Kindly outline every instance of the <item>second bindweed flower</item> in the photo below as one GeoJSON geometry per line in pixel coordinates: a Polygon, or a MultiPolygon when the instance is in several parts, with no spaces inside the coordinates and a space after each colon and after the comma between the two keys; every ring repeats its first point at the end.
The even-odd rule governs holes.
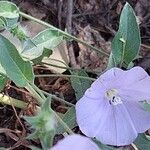
{"type": "Polygon", "coordinates": [[[51,150],[101,150],[98,147],[93,141],[86,137],[81,136],[76,134],[73,135],[69,136],[68,136],[62,140],[57,143],[51,150]]]}
{"type": "Polygon", "coordinates": [[[86,135],[90,137],[94,137],[98,140],[105,144],[120,146],[127,145],[133,142],[137,138],[138,133],[142,133],[146,131],[146,130],[150,128],[150,113],[145,111],[141,105],[139,101],[150,100],[150,78],[148,74],[140,67],[135,67],[129,70],[125,71],[118,68],[113,68],[109,70],[99,77],[91,86],[85,93],[83,97],[77,102],[76,107],[77,122],[82,132],[86,135]]]}

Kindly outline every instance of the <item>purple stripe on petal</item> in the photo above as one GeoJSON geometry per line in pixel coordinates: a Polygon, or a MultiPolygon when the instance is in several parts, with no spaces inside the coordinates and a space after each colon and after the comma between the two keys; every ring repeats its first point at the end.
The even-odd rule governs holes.
{"type": "Polygon", "coordinates": [[[88,138],[78,135],[75,134],[75,135],[68,136],[62,140],[57,143],[51,150],[100,150],[97,145],[88,138]]]}

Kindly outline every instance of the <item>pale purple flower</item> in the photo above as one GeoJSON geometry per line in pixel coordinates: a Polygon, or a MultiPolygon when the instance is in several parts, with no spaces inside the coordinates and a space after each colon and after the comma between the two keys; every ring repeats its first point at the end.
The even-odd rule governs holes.
{"type": "Polygon", "coordinates": [[[146,130],[150,128],[150,113],[146,112],[138,101],[150,100],[150,78],[148,74],[140,67],[135,67],[127,71],[124,71],[118,68],[113,68],[109,70],[99,77],[91,86],[85,93],[83,97],[77,102],[76,107],[77,122],[79,126],[81,131],[86,135],[90,137],[94,137],[98,140],[105,144],[120,146],[127,145],[133,142],[137,138],[138,133],[142,133],[146,131],[146,130]]]}
{"type": "Polygon", "coordinates": [[[74,134],[75,135],[68,136],[62,140],[57,143],[51,150],[100,150],[96,144],[92,141],[89,138],[74,134]]]}

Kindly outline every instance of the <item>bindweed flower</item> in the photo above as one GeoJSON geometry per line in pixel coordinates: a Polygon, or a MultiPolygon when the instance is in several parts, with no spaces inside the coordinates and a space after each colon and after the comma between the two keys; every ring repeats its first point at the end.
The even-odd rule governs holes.
{"type": "Polygon", "coordinates": [[[139,101],[150,100],[150,78],[146,72],[140,67],[135,67],[127,71],[124,71],[118,68],[113,68],[109,70],[99,77],[91,86],[85,93],[83,97],[77,102],[76,107],[77,122],[79,126],[81,131],[86,135],[90,137],[94,137],[98,140],[105,144],[120,146],[127,145],[133,142],[137,138],[138,133],[142,133],[146,131],[146,130],[150,128],[150,113],[146,112],[140,104],[139,101]]]}
{"type": "Polygon", "coordinates": [[[62,140],[58,142],[59,143],[55,145],[51,150],[100,150],[96,144],[89,139],[89,138],[74,134],[75,135],[68,136],[62,140]]]}

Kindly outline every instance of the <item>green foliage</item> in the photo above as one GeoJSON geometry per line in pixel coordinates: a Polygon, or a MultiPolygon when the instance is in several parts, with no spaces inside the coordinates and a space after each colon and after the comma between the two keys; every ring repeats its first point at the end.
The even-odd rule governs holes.
{"type": "MultiPolygon", "coordinates": [[[[68,111],[63,115],[62,120],[67,124],[70,129],[73,129],[76,125],[77,127],[76,118],[76,114],[75,107],[70,107],[72,108],[68,109],[68,111]]],[[[56,131],[57,134],[62,134],[66,131],[62,125],[60,124],[59,124],[56,131]]]]}
{"type": "Polygon", "coordinates": [[[147,138],[145,134],[139,134],[137,138],[134,142],[134,143],[137,147],[139,150],[149,150],[150,148],[150,140],[147,138]]]}
{"type": "Polygon", "coordinates": [[[120,19],[119,29],[112,42],[112,52],[108,66],[112,66],[123,67],[127,68],[130,63],[135,59],[138,54],[140,46],[141,41],[140,38],[140,33],[139,28],[134,11],[131,6],[127,3],[126,3],[122,11],[120,19]],[[113,59],[115,60],[110,60],[113,59]],[[112,63],[114,64],[111,64],[112,63]]]}
{"type": "MultiPolygon", "coordinates": [[[[85,79],[71,77],[71,84],[75,92],[76,98],[76,100],[79,100],[83,95],[87,89],[91,86],[92,82],[92,81],[85,79]]],[[[71,71],[72,76],[73,75],[82,76],[88,77],[87,73],[84,71],[71,71]]]]}
{"type": "MultiPolygon", "coordinates": [[[[31,39],[27,36],[24,30],[19,26],[17,26],[17,22],[19,17],[19,11],[18,7],[14,4],[8,1],[0,1],[0,29],[9,29],[13,35],[22,41],[25,41],[24,45],[19,54],[17,49],[8,39],[1,35],[0,36],[0,91],[3,89],[9,77],[16,85],[22,87],[26,87],[30,83],[34,82],[33,68],[30,61],[24,61],[23,57],[28,60],[30,60],[35,64],[40,64],[40,63],[44,57],[48,57],[52,54],[52,50],[57,46],[64,40],[64,36],[70,39],[70,37],[83,44],[88,46],[89,45],[72,36],[60,30],[53,27],[54,29],[50,28],[43,31],[31,39]]],[[[109,58],[108,69],[115,66],[129,68],[133,66],[132,62],[138,55],[140,44],[140,33],[138,25],[134,11],[127,2],[122,11],[120,19],[119,29],[117,33],[112,42],[112,51],[109,58]]],[[[75,107],[71,107],[62,117],[62,123],[58,125],[56,130],[56,119],[57,115],[49,106],[50,100],[47,99],[42,105],[37,115],[32,117],[24,117],[31,125],[34,130],[32,134],[28,136],[28,139],[40,139],[41,144],[43,149],[47,150],[51,148],[55,134],[62,134],[67,131],[66,127],[72,129],[77,125],[76,118],[75,107]]],[[[86,79],[78,78],[71,77],[71,83],[75,93],[77,101],[82,97],[85,92],[91,85],[92,81],[86,79]]],[[[141,150],[149,150],[150,141],[144,134],[140,134],[134,143],[141,150]]],[[[116,148],[105,145],[99,142],[95,141],[101,149],[106,150],[115,150],[116,148]]],[[[88,77],[87,73],[83,71],[71,71],[72,75],[88,77]]],[[[44,95],[40,94],[40,90],[34,89],[30,92],[39,95],[36,97],[44,100],[44,95]]],[[[150,110],[149,104],[144,102],[144,107],[148,110],[150,110]]],[[[37,149],[37,147],[31,146],[32,149],[37,149]]],[[[61,122],[57,117],[59,123],[61,122]]],[[[50,27],[52,25],[46,25],[50,27]]],[[[29,19],[33,17],[28,17],[29,19]]]]}
{"type": "Polygon", "coordinates": [[[24,29],[19,25],[15,26],[14,28],[11,28],[10,32],[14,35],[12,36],[16,36],[20,41],[25,41],[28,37],[26,33],[25,29],[24,29]]]}
{"type": "Polygon", "coordinates": [[[142,103],[143,106],[145,110],[146,110],[150,112],[150,103],[149,103],[145,101],[145,102],[142,103]]]}
{"type": "Polygon", "coordinates": [[[8,1],[0,1],[0,17],[4,17],[5,18],[7,23],[7,27],[10,27],[15,26],[18,20],[19,16],[19,10],[17,6],[15,4],[8,1]]]}
{"type": "Polygon", "coordinates": [[[29,82],[33,82],[34,80],[34,78],[31,63],[28,61],[24,61],[19,54],[15,46],[7,39],[1,35],[0,36],[0,63],[3,68],[5,71],[8,77],[16,84],[21,87],[25,87],[28,83],[29,82]]]}
{"type": "Polygon", "coordinates": [[[49,104],[50,100],[48,98],[42,106],[41,109],[36,116],[30,117],[24,117],[26,121],[30,123],[31,125],[31,129],[32,127],[35,131],[32,134],[28,136],[28,139],[37,139],[39,138],[41,142],[43,150],[49,150],[47,149],[51,148],[53,142],[53,138],[55,134],[55,128],[56,122],[55,117],[52,112],[50,108],[50,102],[49,104]]]}
{"type": "Polygon", "coordinates": [[[24,48],[22,52],[21,53],[22,56],[30,60],[32,60],[36,58],[37,58],[42,55],[44,48],[49,49],[50,51],[57,46],[63,41],[63,36],[56,30],[51,29],[47,29],[41,32],[32,39],[27,41],[28,42],[25,42],[24,48]]]}
{"type": "Polygon", "coordinates": [[[8,149],[4,148],[0,147],[0,150],[6,150],[8,149]]]}
{"type": "Polygon", "coordinates": [[[4,28],[7,24],[7,22],[5,18],[1,16],[0,19],[0,30],[4,28]]]}
{"type": "MultiPolygon", "coordinates": [[[[93,139],[93,140],[101,150],[117,150],[117,148],[116,148],[102,144],[101,142],[95,139],[93,139]]],[[[119,150],[119,149],[118,148],[118,150],[119,150]]]]}
{"type": "Polygon", "coordinates": [[[49,49],[45,48],[44,47],[43,51],[42,55],[41,55],[38,57],[32,60],[33,63],[36,64],[40,64],[42,61],[44,57],[50,57],[48,56],[52,55],[53,51],[49,49]]]}
{"type": "Polygon", "coordinates": [[[1,74],[0,75],[0,90],[1,92],[4,88],[8,79],[7,77],[1,74]]]}

